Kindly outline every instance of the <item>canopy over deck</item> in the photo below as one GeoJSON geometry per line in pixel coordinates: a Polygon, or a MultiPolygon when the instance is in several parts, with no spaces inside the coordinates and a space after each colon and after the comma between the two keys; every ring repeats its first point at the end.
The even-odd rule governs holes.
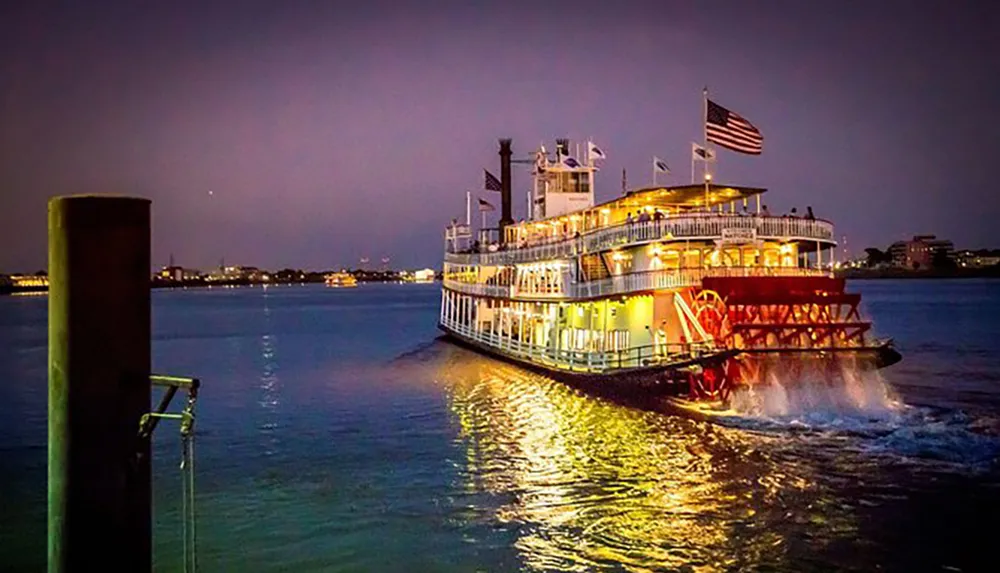
{"type": "Polygon", "coordinates": [[[729,203],[736,200],[744,199],[767,192],[765,188],[760,188],[712,184],[708,185],[708,192],[704,183],[679,186],[659,186],[647,187],[631,190],[624,196],[597,206],[602,207],[622,208],[652,206],[670,207],[682,209],[691,209],[704,208],[706,204],[706,196],[708,208],[729,203]]]}
{"type": "Polygon", "coordinates": [[[550,229],[553,233],[557,228],[572,232],[589,230],[623,222],[632,214],[638,215],[641,210],[649,212],[658,210],[668,215],[677,215],[685,212],[705,210],[706,202],[709,209],[752,197],[767,192],[764,188],[712,184],[708,186],[707,193],[705,183],[677,186],[658,186],[635,189],[620,197],[570,213],[541,220],[524,221],[506,228],[505,241],[512,241],[538,229],[550,229]]]}

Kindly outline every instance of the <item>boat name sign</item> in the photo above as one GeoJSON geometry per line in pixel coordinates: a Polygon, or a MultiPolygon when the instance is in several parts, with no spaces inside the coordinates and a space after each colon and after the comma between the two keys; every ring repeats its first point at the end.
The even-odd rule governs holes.
{"type": "Polygon", "coordinates": [[[756,229],[752,228],[723,228],[721,234],[722,243],[735,244],[754,242],[756,239],[756,229]]]}

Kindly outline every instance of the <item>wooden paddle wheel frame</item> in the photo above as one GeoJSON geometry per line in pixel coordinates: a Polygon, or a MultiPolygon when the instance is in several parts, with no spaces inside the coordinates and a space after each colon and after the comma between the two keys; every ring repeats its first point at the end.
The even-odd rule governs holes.
{"type": "Polygon", "coordinates": [[[838,352],[870,350],[869,332],[872,324],[862,319],[860,312],[860,294],[844,292],[845,280],[820,276],[795,277],[709,277],[703,280],[702,288],[689,292],[685,300],[706,335],[724,348],[746,351],[717,365],[708,365],[689,373],[690,398],[700,400],[726,400],[733,389],[739,385],[763,382],[760,364],[755,356],[770,354],[785,356],[800,355],[804,362],[816,363],[814,358],[838,352]]]}

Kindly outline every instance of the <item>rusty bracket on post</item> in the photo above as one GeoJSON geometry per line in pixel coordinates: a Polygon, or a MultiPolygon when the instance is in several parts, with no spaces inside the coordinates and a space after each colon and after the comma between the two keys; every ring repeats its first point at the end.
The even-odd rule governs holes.
{"type": "Polygon", "coordinates": [[[140,423],[140,437],[148,439],[156,428],[160,419],[181,419],[181,435],[189,435],[193,431],[194,417],[194,407],[200,385],[200,380],[196,378],[161,375],[150,375],[150,381],[153,386],[167,387],[154,411],[142,416],[140,423]],[[166,412],[173,398],[179,389],[185,389],[188,394],[187,404],[182,412],[178,414],[171,414],[166,412]]]}
{"type": "Polygon", "coordinates": [[[155,410],[143,415],[140,421],[139,435],[140,439],[149,440],[161,419],[172,419],[180,421],[180,431],[182,442],[182,455],[180,467],[182,471],[182,523],[183,527],[184,565],[183,570],[188,573],[194,573],[197,569],[196,550],[196,519],[194,493],[194,435],[193,431],[195,419],[194,409],[200,386],[200,380],[195,378],[160,375],[150,375],[150,381],[152,385],[166,388],[155,410]],[[187,391],[187,401],[181,413],[168,413],[167,411],[174,396],[182,389],[187,391]]]}

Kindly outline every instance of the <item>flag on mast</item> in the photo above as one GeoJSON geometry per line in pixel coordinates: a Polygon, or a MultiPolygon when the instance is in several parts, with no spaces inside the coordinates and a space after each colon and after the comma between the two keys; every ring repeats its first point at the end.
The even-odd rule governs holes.
{"type": "Polygon", "coordinates": [[[654,156],[653,161],[654,172],[663,173],[670,173],[670,170],[666,162],[654,156]]]}
{"type": "Polygon", "coordinates": [[[601,149],[592,142],[588,142],[588,156],[589,162],[593,163],[593,161],[599,159],[603,160],[606,159],[606,156],[602,149],[601,149]]]}
{"type": "Polygon", "coordinates": [[[502,186],[500,180],[488,171],[489,170],[484,169],[485,176],[485,180],[484,189],[490,191],[502,192],[502,186]]]}
{"type": "Polygon", "coordinates": [[[490,203],[486,201],[479,197],[478,202],[478,207],[480,212],[484,212],[495,211],[495,207],[490,203]]]}
{"type": "Polygon", "coordinates": [[[705,124],[706,140],[736,152],[756,155],[761,154],[763,138],[761,132],[746,119],[707,98],[705,124]]]}
{"type": "Polygon", "coordinates": [[[696,143],[692,142],[692,156],[693,160],[710,161],[715,160],[715,151],[710,148],[704,147],[696,143]]]}

